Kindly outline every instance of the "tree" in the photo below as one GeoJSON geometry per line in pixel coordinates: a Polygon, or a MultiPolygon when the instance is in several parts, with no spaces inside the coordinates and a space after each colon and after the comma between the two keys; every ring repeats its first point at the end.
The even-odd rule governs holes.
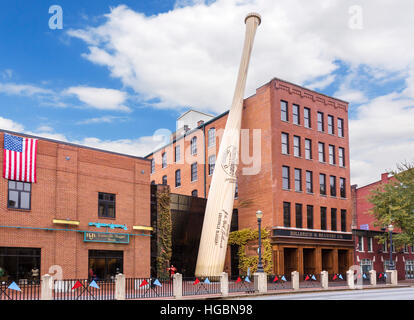
{"type": "MultiPolygon", "coordinates": [[[[389,182],[380,186],[372,191],[368,199],[374,206],[370,211],[378,221],[373,225],[385,228],[390,224],[393,224],[397,233],[393,235],[393,243],[396,248],[400,248],[406,244],[414,244],[414,163],[402,163],[397,165],[397,170],[391,172],[392,178],[389,182]]],[[[384,235],[379,237],[382,244],[390,236],[385,232],[384,235]]]]}

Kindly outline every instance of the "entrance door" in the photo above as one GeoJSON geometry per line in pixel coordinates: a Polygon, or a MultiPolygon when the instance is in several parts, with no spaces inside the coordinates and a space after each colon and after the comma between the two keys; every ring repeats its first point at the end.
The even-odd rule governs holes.
{"type": "Polygon", "coordinates": [[[340,274],[346,274],[346,271],[349,270],[348,259],[348,251],[346,250],[338,250],[338,269],[340,274]]]}
{"type": "Polygon", "coordinates": [[[90,278],[91,276],[90,272],[94,273],[92,277],[98,280],[109,280],[114,279],[117,273],[123,273],[123,251],[96,250],[89,250],[89,272],[88,274],[90,278]]]}
{"type": "Polygon", "coordinates": [[[289,275],[294,271],[298,271],[297,260],[297,249],[295,248],[284,248],[284,267],[285,275],[289,275]]]}
{"type": "Polygon", "coordinates": [[[311,249],[305,248],[303,250],[303,266],[304,274],[314,274],[316,273],[315,260],[315,249],[311,249]]]}
{"type": "Polygon", "coordinates": [[[334,273],[333,266],[333,250],[329,249],[322,249],[322,271],[328,271],[328,274],[332,274],[334,273]]]}

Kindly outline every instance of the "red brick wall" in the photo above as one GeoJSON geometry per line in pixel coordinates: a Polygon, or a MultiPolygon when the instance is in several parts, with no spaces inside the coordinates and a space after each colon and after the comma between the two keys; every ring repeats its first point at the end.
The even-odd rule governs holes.
{"type": "MultiPolygon", "coordinates": [[[[31,210],[13,210],[7,208],[8,182],[3,177],[0,183],[0,225],[33,228],[44,228],[65,229],[65,226],[51,223],[53,219],[67,219],[81,221],[79,226],[68,226],[69,230],[106,231],[106,229],[87,226],[89,222],[109,223],[127,225],[128,230],[116,229],[107,231],[117,233],[142,234],[131,229],[135,225],[150,226],[150,192],[149,181],[150,164],[147,160],[50,141],[39,138],[37,161],[37,183],[32,184],[31,203],[31,210]],[[112,193],[116,194],[116,219],[98,218],[98,192],[112,193]]],[[[51,231],[28,229],[0,228],[0,247],[28,247],[41,248],[41,275],[47,273],[52,265],[61,265],[64,278],[86,278],[88,274],[88,250],[124,250],[124,274],[128,277],[138,277],[149,276],[150,268],[150,236],[130,236],[130,244],[118,244],[83,242],[84,233],[68,231],[51,231]]],[[[0,133],[0,161],[3,162],[3,133],[0,133]]]]}

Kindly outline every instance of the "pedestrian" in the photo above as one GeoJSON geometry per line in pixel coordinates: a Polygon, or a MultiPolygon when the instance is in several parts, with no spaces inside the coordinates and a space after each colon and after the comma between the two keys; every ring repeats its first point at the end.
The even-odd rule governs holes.
{"type": "Polygon", "coordinates": [[[170,278],[172,279],[174,274],[178,271],[177,270],[172,264],[168,269],[167,267],[167,271],[169,271],[170,278]]]}

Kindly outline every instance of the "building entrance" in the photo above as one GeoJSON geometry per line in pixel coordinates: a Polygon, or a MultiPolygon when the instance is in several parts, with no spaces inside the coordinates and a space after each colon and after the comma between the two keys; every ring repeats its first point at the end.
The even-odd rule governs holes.
{"type": "Polygon", "coordinates": [[[296,271],[298,270],[298,266],[297,261],[298,261],[297,256],[297,249],[295,248],[284,248],[284,272],[286,275],[290,275],[292,273],[290,272],[296,271]]]}
{"type": "Polygon", "coordinates": [[[348,260],[347,258],[348,254],[347,250],[338,250],[338,269],[340,274],[346,274],[346,273],[350,266],[348,264],[348,260]]]}
{"type": "Polygon", "coordinates": [[[303,266],[304,274],[315,274],[316,272],[316,264],[315,249],[304,248],[303,251],[303,266]]]}
{"type": "Polygon", "coordinates": [[[322,249],[322,270],[328,272],[328,274],[332,274],[334,273],[333,264],[333,250],[331,249],[322,249]]]}
{"type": "Polygon", "coordinates": [[[89,250],[89,269],[88,275],[90,279],[99,280],[114,280],[117,273],[123,273],[123,251],[96,250],[89,250]]]}

